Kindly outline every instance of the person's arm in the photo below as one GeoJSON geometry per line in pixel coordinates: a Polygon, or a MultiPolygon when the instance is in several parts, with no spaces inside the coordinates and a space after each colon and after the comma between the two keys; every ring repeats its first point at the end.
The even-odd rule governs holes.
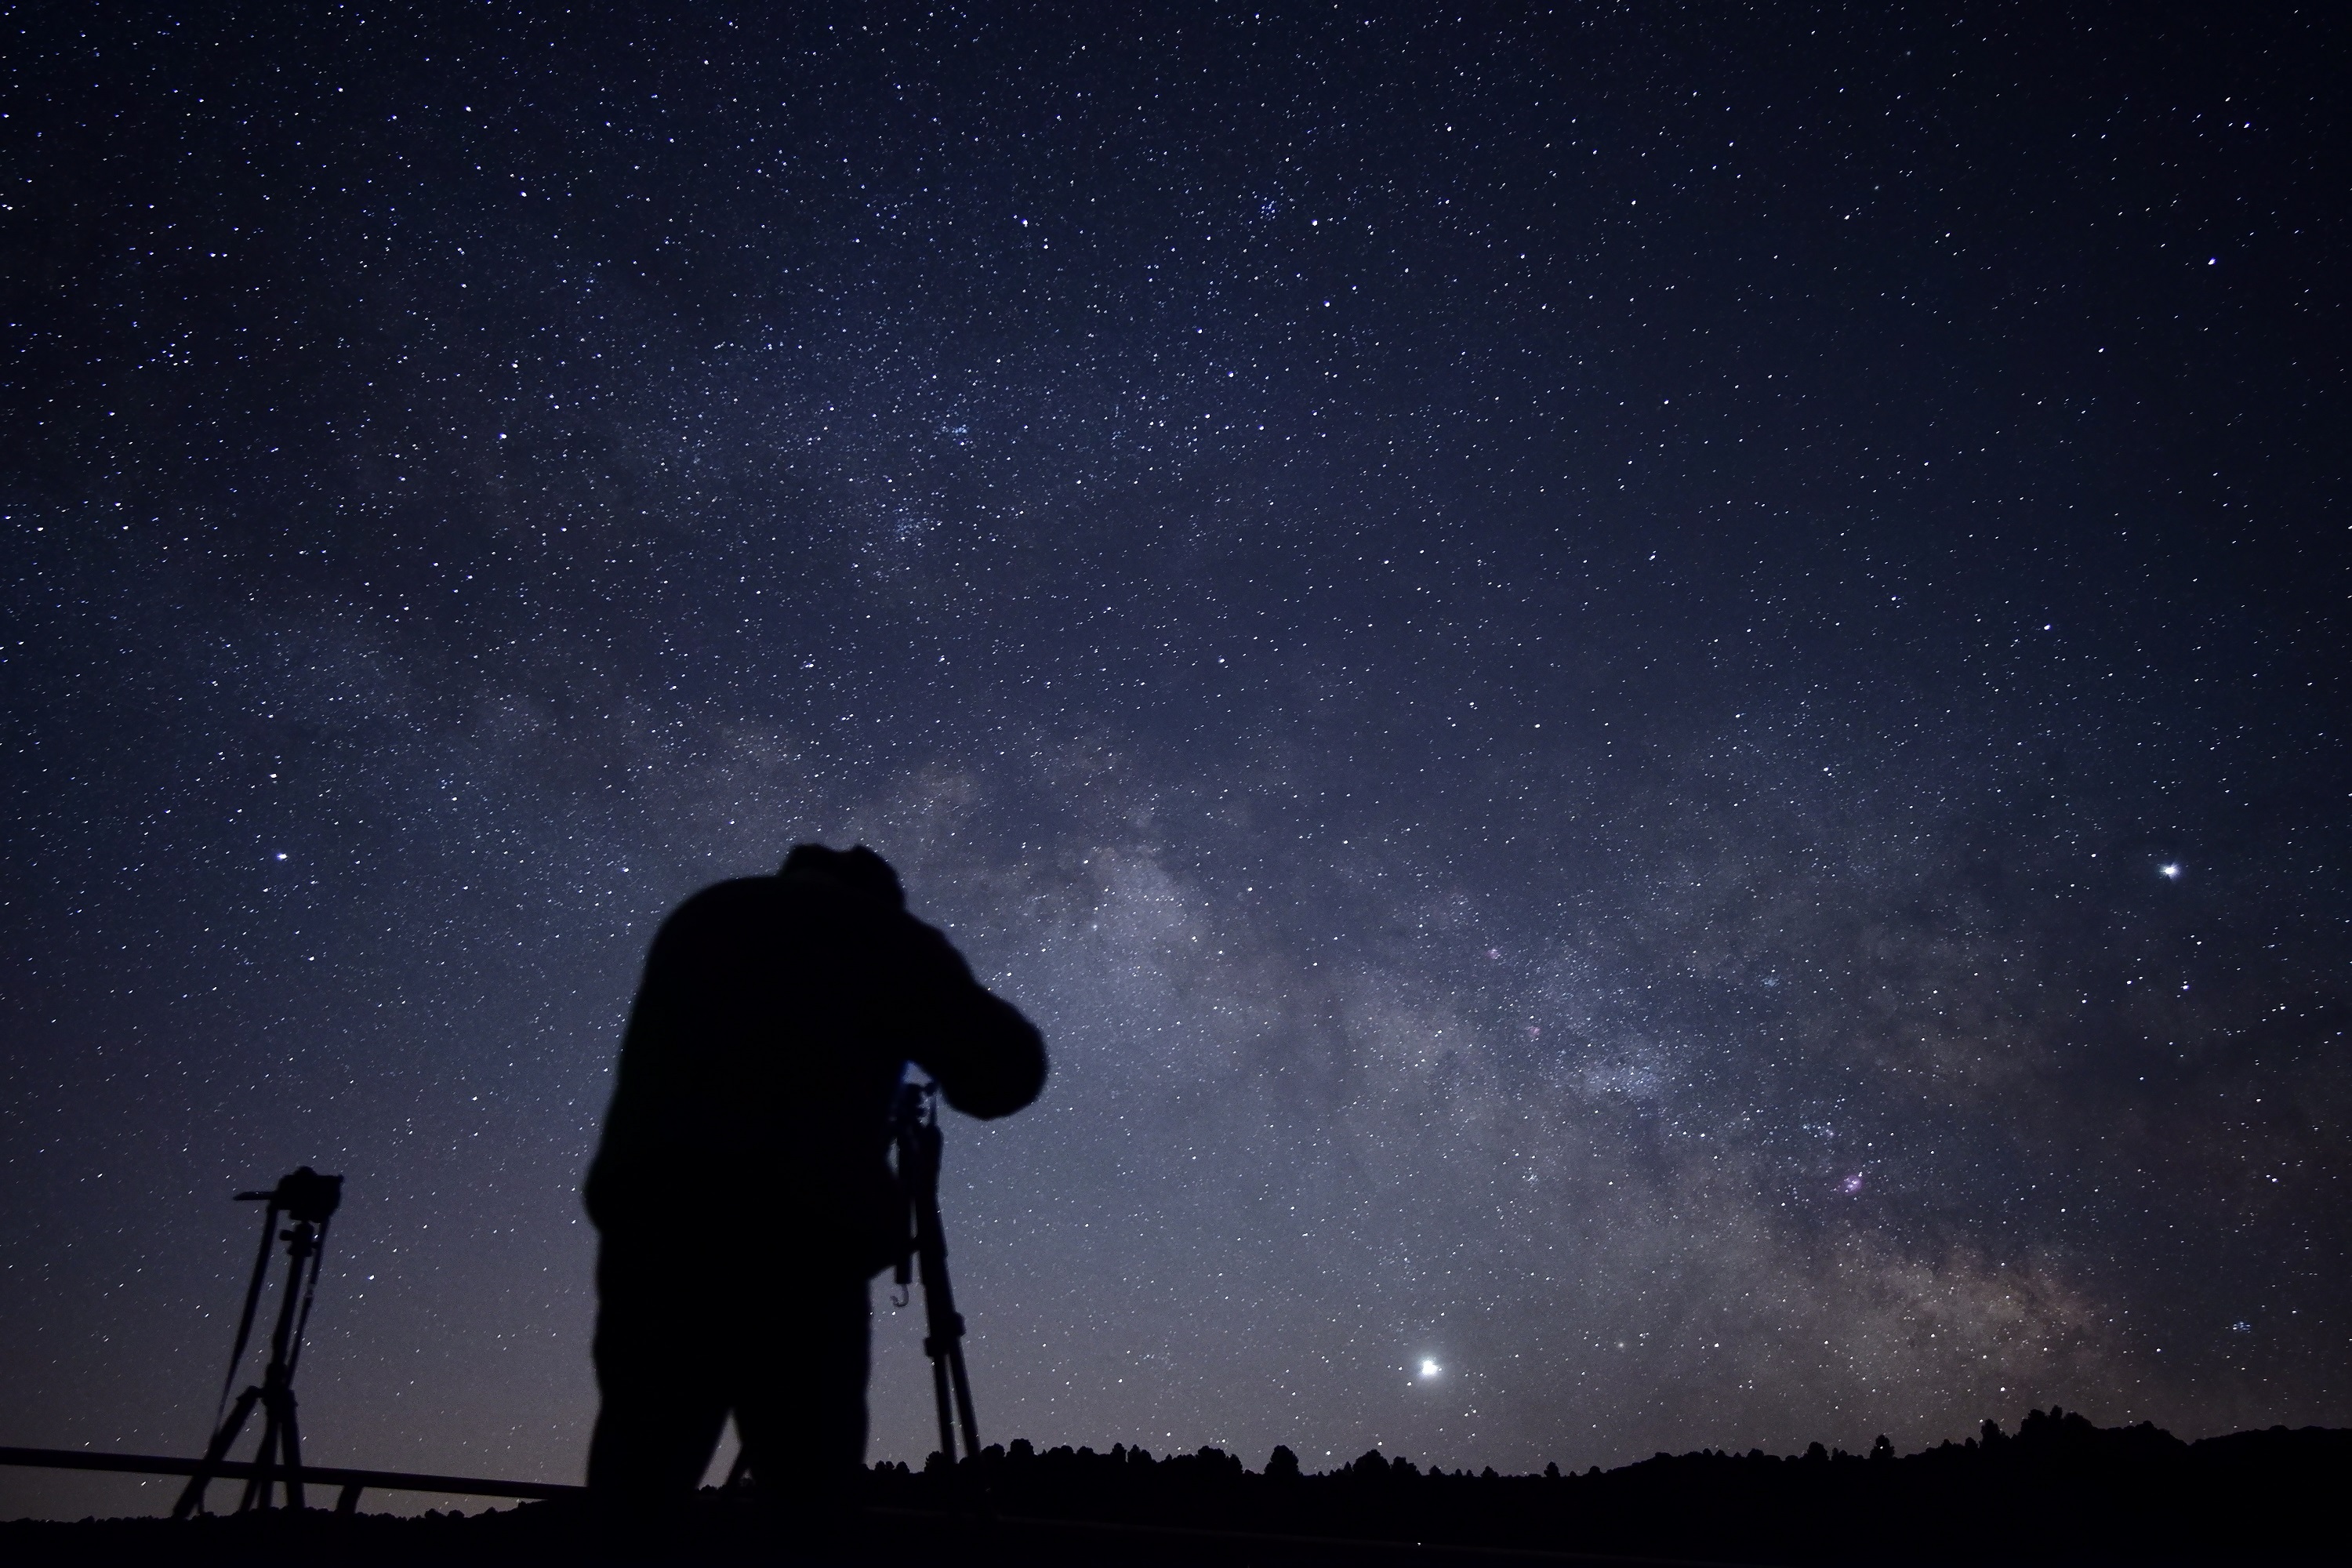
{"type": "Polygon", "coordinates": [[[908,1027],[913,1061],[938,1080],[943,1094],[953,1108],[980,1119],[993,1119],[1015,1112],[1035,1100],[1046,1077],[1046,1059],[1041,1034],[1013,1005],[980,986],[963,958],[940,931],[909,921],[918,931],[918,965],[927,981],[915,990],[908,1027]]]}

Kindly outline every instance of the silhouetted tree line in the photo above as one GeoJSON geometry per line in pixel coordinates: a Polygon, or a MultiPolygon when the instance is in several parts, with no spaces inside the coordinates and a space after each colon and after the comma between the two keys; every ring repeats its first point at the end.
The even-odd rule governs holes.
{"type": "MultiPolygon", "coordinates": [[[[1429,1467],[1374,1451],[1322,1474],[1307,1474],[1288,1447],[1277,1447],[1259,1471],[1214,1447],[1160,1458],[1141,1447],[991,1447],[958,1465],[875,1465],[863,1483],[869,1510],[814,1561],[887,1568],[946,1568],[956,1563],[1071,1568],[1114,1559],[1129,1564],[1267,1563],[1290,1568],[1353,1568],[1418,1561],[1447,1568],[1492,1561],[1444,1549],[1508,1547],[1601,1556],[1759,1563],[2352,1562],[2343,1501],[2352,1431],[2277,1427],[2187,1443],[2150,1425],[2101,1429],[2076,1413],[2034,1410],[2013,1435],[1987,1421],[1978,1436],[1899,1458],[1884,1436],[1860,1456],[1814,1444],[1800,1456],[1706,1451],[1655,1458],[1613,1470],[1512,1476],[1429,1467]],[[1224,1542],[1200,1531],[1247,1532],[1255,1542],[1224,1542]]],[[[0,1524],[0,1563],[586,1563],[616,1560],[585,1508],[550,1502],[477,1514],[407,1518],[273,1513],[201,1519],[0,1524]]],[[[753,1497],[706,1489],[659,1561],[774,1563],[781,1521],[753,1497]]]]}
{"type": "Polygon", "coordinates": [[[884,1507],[947,1508],[983,1492],[1000,1513],[1116,1523],[1599,1553],[1778,1562],[2003,1557],[2234,1557],[2302,1552],[2351,1558],[2341,1520],[2352,1432],[2278,1427],[2188,1443],[2153,1426],[2098,1428],[2080,1414],[2055,1409],[2031,1412],[2013,1435],[1987,1420],[1978,1436],[1899,1458],[1883,1435],[1864,1456],[1813,1444],[1801,1456],[1708,1450],[1654,1458],[1613,1470],[1517,1476],[1428,1467],[1374,1450],[1324,1474],[1306,1474],[1288,1447],[1276,1447],[1260,1472],[1214,1447],[1158,1458],[1144,1448],[991,1447],[951,1469],[938,1458],[921,1473],[901,1465],[876,1466],[870,1500],[884,1507]]]}

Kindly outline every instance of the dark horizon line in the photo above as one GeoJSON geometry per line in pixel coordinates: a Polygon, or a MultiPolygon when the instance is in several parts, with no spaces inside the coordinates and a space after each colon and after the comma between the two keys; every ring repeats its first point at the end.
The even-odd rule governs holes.
{"type": "MultiPolygon", "coordinates": [[[[199,1458],[0,1445],[0,1466],[125,1473],[193,1476],[202,1469],[221,1479],[292,1481],[342,1489],[337,1510],[350,1512],[362,1490],[372,1489],[551,1501],[586,1495],[584,1485],[311,1465],[291,1466],[222,1459],[208,1466],[199,1458]]],[[[2080,1411],[2031,1409],[2013,1433],[1990,1419],[1963,1444],[1948,1437],[1906,1456],[1886,1451],[1887,1458],[1912,1458],[1950,1448],[2020,1440],[2029,1425],[2080,1423],[2095,1431],[2149,1431],[2189,1447],[2252,1432],[2337,1430],[2310,1426],[2293,1429],[2280,1423],[2184,1440],[2149,1420],[2121,1427],[2095,1427],[2080,1411]]],[[[1006,1462],[1025,1448],[1024,1458],[1044,1458],[1056,1452],[1083,1456],[1158,1464],[1213,1454],[1223,1459],[1226,1452],[1210,1444],[1190,1453],[1177,1451],[1155,1458],[1145,1446],[1114,1442],[1108,1451],[1061,1443],[1043,1449],[1025,1437],[992,1446],[954,1464],[1006,1462]]],[[[1648,1459],[1626,1461],[1618,1470],[1664,1458],[1706,1456],[1802,1464],[1811,1458],[1868,1460],[1873,1455],[1856,1455],[1815,1442],[1802,1453],[1782,1456],[1754,1447],[1743,1452],[1703,1447],[1678,1457],[1661,1450],[1648,1459]]],[[[1559,1470],[1555,1463],[1543,1471],[1506,1478],[1487,1466],[1477,1471],[1428,1467],[1427,1473],[1531,1479],[1610,1474],[1594,1464],[1582,1472],[1559,1470]]],[[[1364,1455],[1327,1470],[1297,1472],[1306,1479],[1346,1474],[1370,1458],[1386,1466],[1412,1463],[1407,1457],[1389,1458],[1376,1443],[1364,1455]]],[[[904,1461],[882,1459],[864,1468],[921,1474],[904,1461]]],[[[1244,1473],[1265,1476],[1275,1468],[1271,1453],[1265,1468],[1244,1473]]],[[[941,1458],[936,1450],[927,1458],[923,1470],[941,1458]]]]}

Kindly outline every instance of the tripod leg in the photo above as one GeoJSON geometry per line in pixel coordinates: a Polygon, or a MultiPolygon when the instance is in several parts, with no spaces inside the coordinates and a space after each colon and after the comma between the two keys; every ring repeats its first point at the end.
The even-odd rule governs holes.
{"type": "Polygon", "coordinates": [[[228,1417],[216,1432],[196,1472],[191,1477],[174,1508],[173,1519],[185,1519],[198,1509],[214,1471],[236,1439],[263,1393],[259,1386],[252,1386],[240,1394],[228,1417]]]}
{"type": "Polygon", "coordinates": [[[934,1341],[925,1346],[930,1354],[939,1431],[940,1451],[950,1465],[956,1460],[957,1453],[954,1427],[952,1423],[949,1375],[944,1355],[934,1341]]]}
{"type": "Polygon", "coordinates": [[[977,1435],[976,1421],[960,1337],[949,1342],[949,1365],[967,1455],[977,1456],[980,1451],[977,1435]]]}
{"type": "Polygon", "coordinates": [[[295,1399],[289,1385],[281,1390],[283,1407],[280,1449],[287,1474],[284,1479],[287,1506],[298,1511],[305,1508],[295,1399]]]}
{"type": "MultiPolygon", "coordinates": [[[[287,1275],[271,1338],[271,1352],[263,1384],[263,1405],[267,1418],[260,1456],[260,1463],[291,1473],[298,1466],[291,1381],[294,1361],[299,1352],[298,1310],[307,1316],[302,1288],[307,1266],[314,1286],[319,1255],[316,1226],[301,1220],[281,1237],[289,1242],[287,1275]]],[[[247,1489],[248,1502],[268,1510],[275,1480],[265,1468],[247,1489]]],[[[288,1507],[300,1507],[299,1480],[289,1473],[282,1476],[288,1507]]]]}
{"type": "Polygon", "coordinates": [[[255,1461],[257,1471],[247,1479],[237,1512],[269,1509],[273,1484],[268,1475],[275,1465],[279,1430],[275,1402],[265,1390],[261,1403],[264,1417],[264,1428],[255,1461]]]}

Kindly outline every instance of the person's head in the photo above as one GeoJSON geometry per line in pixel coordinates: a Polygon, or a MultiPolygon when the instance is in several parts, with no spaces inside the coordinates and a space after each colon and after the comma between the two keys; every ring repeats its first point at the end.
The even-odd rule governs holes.
{"type": "Polygon", "coordinates": [[[819,844],[795,845],[782,867],[780,876],[817,878],[901,910],[905,907],[905,891],[895,871],[882,857],[862,844],[842,852],[819,844]]]}

